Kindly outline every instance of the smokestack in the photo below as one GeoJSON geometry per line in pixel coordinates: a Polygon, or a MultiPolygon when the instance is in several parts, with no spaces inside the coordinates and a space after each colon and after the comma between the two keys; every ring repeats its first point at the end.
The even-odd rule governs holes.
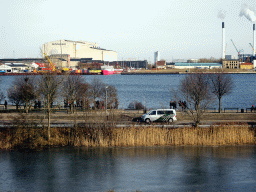
{"type": "Polygon", "coordinates": [[[222,59],[225,59],[225,33],[224,22],[222,22],[222,59]]]}
{"type": "Polygon", "coordinates": [[[255,24],[253,24],[253,56],[255,56],[255,24]]]}

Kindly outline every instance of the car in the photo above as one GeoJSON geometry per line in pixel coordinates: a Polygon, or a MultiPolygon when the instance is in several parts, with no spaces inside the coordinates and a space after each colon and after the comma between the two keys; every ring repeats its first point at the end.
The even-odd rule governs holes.
{"type": "Polygon", "coordinates": [[[175,109],[155,109],[157,110],[152,110],[145,114],[141,117],[141,120],[147,123],[158,121],[163,122],[167,122],[172,123],[173,121],[177,121],[176,114],[176,113],[175,109]]]}

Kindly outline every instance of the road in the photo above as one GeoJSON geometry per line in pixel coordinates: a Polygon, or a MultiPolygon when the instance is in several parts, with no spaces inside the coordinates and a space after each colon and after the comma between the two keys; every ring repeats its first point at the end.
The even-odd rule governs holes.
{"type": "MultiPolygon", "coordinates": [[[[129,111],[121,110],[106,114],[106,113],[102,111],[91,111],[86,113],[82,112],[79,112],[75,114],[67,114],[67,111],[64,111],[53,113],[51,117],[51,127],[72,127],[76,124],[80,125],[89,124],[109,123],[114,124],[118,127],[128,127],[132,126],[139,127],[147,127],[151,126],[158,127],[168,127],[173,128],[188,127],[192,126],[193,122],[179,112],[177,113],[178,121],[171,124],[160,123],[156,123],[146,124],[142,122],[133,122],[132,118],[141,116],[142,112],[129,111]]],[[[255,127],[256,121],[256,113],[225,113],[221,114],[215,113],[208,113],[204,119],[209,119],[207,120],[202,120],[199,127],[208,127],[220,124],[242,124],[246,123],[250,125],[255,127]]],[[[13,122],[22,122],[27,118],[31,119],[28,121],[37,121],[39,125],[47,125],[47,115],[43,111],[30,113],[28,115],[19,113],[0,113],[0,127],[10,127],[10,124],[13,124],[13,122]]]]}

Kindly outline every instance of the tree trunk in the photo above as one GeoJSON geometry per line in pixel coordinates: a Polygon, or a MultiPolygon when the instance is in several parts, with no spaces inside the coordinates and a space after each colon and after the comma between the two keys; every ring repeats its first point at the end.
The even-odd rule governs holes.
{"type": "Polygon", "coordinates": [[[50,109],[48,112],[48,140],[50,140],[50,135],[51,137],[50,132],[50,109]]]}
{"type": "Polygon", "coordinates": [[[51,109],[50,96],[48,95],[47,107],[48,119],[48,141],[49,141],[51,136],[50,133],[50,124],[51,116],[50,118],[51,114],[51,109]]]}
{"type": "Polygon", "coordinates": [[[219,98],[219,113],[221,113],[221,98],[219,98]]]}
{"type": "Polygon", "coordinates": [[[26,101],[25,106],[25,110],[27,114],[28,112],[28,105],[26,101]]]}

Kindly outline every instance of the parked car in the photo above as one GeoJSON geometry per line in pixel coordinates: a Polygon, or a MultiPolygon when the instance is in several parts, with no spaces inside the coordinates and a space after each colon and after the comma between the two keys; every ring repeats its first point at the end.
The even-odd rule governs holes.
{"type": "Polygon", "coordinates": [[[141,120],[147,123],[154,122],[154,121],[167,122],[172,123],[170,122],[177,121],[176,115],[176,111],[173,109],[155,109],[157,110],[152,110],[145,114],[141,117],[141,120]]]}

